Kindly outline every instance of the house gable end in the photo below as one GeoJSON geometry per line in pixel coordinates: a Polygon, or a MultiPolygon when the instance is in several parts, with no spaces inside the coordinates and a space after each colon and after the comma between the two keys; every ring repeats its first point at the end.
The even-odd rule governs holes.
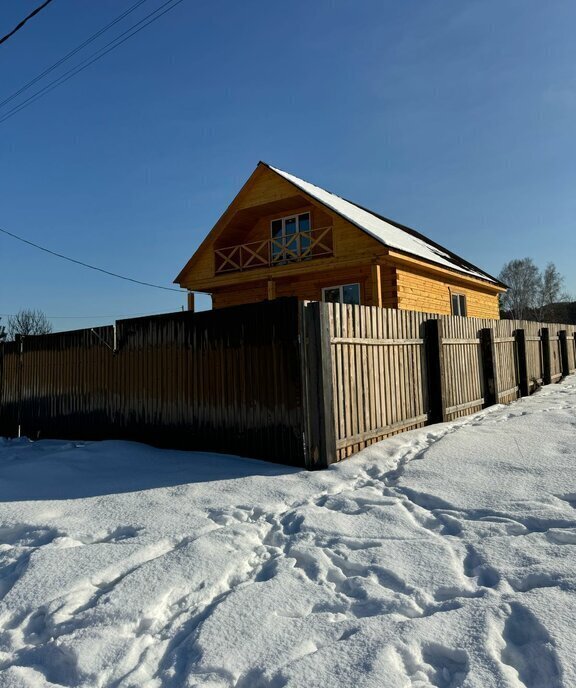
{"type": "Polygon", "coordinates": [[[386,252],[383,244],[295,185],[264,163],[260,163],[174,281],[184,287],[187,283],[214,278],[214,248],[227,247],[269,238],[269,224],[272,218],[286,216],[299,212],[309,211],[314,215],[313,228],[328,226],[334,227],[334,255],[351,255],[382,254],[386,252]]]}

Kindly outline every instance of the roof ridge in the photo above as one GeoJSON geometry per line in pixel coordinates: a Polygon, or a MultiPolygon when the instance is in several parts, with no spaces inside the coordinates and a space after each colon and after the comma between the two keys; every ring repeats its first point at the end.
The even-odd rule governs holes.
{"type": "Polygon", "coordinates": [[[492,280],[502,284],[498,279],[491,275],[481,268],[463,258],[454,252],[418,231],[408,226],[398,222],[348,199],[341,197],[346,201],[366,212],[368,212],[382,220],[428,243],[443,251],[463,264],[484,274],[492,280]]]}
{"type": "Polygon", "coordinates": [[[457,272],[472,272],[478,278],[486,280],[501,286],[507,286],[499,280],[482,269],[418,231],[382,215],[357,203],[315,184],[261,161],[258,164],[262,164],[289,181],[306,193],[310,193],[317,200],[326,205],[350,222],[369,234],[389,248],[424,259],[432,263],[442,265],[443,263],[457,272]],[[302,186],[298,183],[317,189],[324,194],[331,196],[370,215],[377,220],[397,229],[420,242],[429,249],[429,253],[436,254],[439,260],[434,260],[434,256],[423,256],[414,249],[396,246],[374,230],[362,225],[361,220],[351,218],[346,213],[331,205],[324,200],[302,186]]]}

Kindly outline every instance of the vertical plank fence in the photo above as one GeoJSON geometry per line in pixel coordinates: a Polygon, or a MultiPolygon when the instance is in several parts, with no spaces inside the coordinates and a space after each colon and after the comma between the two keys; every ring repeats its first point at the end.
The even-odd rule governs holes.
{"type": "Polygon", "coordinates": [[[114,326],[24,338],[21,342],[4,344],[2,385],[0,391],[0,436],[25,435],[33,439],[122,439],[146,442],[158,446],[229,453],[302,466],[305,462],[299,331],[299,308],[296,299],[244,306],[202,313],[184,312],[120,321],[114,326]]]}
{"type": "Polygon", "coordinates": [[[388,436],[431,423],[457,419],[497,403],[507,404],[538,389],[541,385],[556,382],[576,367],[576,327],[522,321],[467,318],[359,306],[332,304],[316,304],[331,334],[321,355],[330,358],[334,428],[334,447],[327,462],[343,459],[388,436]]]}
{"type": "Polygon", "coordinates": [[[319,309],[325,316],[328,325],[330,350],[326,352],[331,362],[335,427],[336,457],[340,460],[385,437],[405,430],[423,426],[428,420],[428,398],[423,331],[425,322],[431,315],[407,311],[395,311],[371,307],[333,304],[318,304],[319,309]]]}
{"type": "Polygon", "coordinates": [[[179,313],[120,321],[113,326],[25,338],[0,345],[0,435],[74,439],[131,439],[161,446],[239,454],[315,469],[337,462],[388,436],[437,422],[454,420],[497,403],[509,403],[576,371],[576,326],[466,318],[378,308],[280,299],[273,301],[203,313],[179,313]]]}

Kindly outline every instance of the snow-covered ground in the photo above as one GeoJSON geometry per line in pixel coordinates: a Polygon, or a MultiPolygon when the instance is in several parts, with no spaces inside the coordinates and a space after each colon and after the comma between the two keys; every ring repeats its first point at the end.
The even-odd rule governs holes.
{"type": "Polygon", "coordinates": [[[60,686],[260,688],[476,687],[547,688],[576,686],[576,449],[576,377],[507,407],[497,407],[456,422],[433,426],[385,441],[329,471],[314,473],[232,457],[159,450],[128,442],[0,441],[0,687],[60,686]]]}

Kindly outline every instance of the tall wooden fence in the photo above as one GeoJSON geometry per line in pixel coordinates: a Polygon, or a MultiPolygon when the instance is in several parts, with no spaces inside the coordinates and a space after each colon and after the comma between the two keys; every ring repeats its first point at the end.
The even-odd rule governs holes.
{"type": "Polygon", "coordinates": [[[321,335],[312,345],[322,348],[317,357],[324,362],[321,371],[324,398],[329,398],[330,404],[318,405],[325,418],[315,423],[326,434],[322,444],[328,448],[326,462],[338,461],[387,436],[435,422],[447,421],[476,412],[495,403],[507,403],[534,392],[540,385],[558,381],[562,376],[576,371],[576,326],[521,321],[465,318],[361,306],[330,304],[311,304],[321,335]]]}
{"type": "Polygon", "coordinates": [[[322,468],[390,435],[440,421],[452,420],[496,403],[508,403],[576,370],[576,327],[532,322],[473,319],[370,307],[280,300],[201,313],[180,313],[120,321],[112,326],[26,338],[0,346],[0,435],[76,439],[130,439],[168,447],[231,453],[312,468],[322,468]]]}
{"type": "Polygon", "coordinates": [[[147,442],[159,446],[230,453],[304,466],[300,347],[298,336],[299,308],[297,302],[288,300],[194,314],[186,312],[120,321],[114,326],[22,338],[19,342],[3,345],[3,370],[0,374],[0,435],[13,436],[20,434],[33,438],[124,439],[147,442]]]}

